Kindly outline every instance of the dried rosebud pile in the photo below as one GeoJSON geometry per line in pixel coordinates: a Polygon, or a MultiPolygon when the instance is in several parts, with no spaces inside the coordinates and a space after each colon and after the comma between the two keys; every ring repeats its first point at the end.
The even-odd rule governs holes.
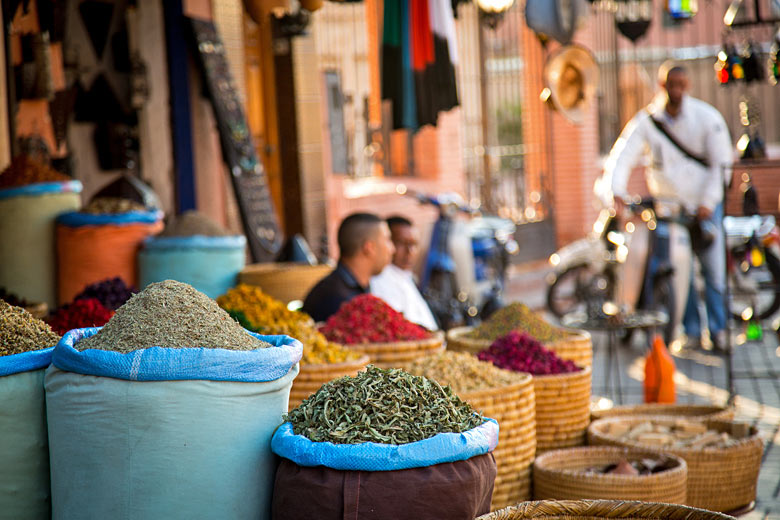
{"type": "Polygon", "coordinates": [[[103,306],[110,310],[116,310],[130,299],[130,297],[138,291],[133,287],[128,285],[119,277],[108,279],[88,285],[84,290],[75,297],[75,300],[80,300],[94,298],[100,301],[103,306]]]}
{"type": "Polygon", "coordinates": [[[73,329],[89,327],[97,327],[105,325],[110,319],[113,316],[114,312],[108,309],[96,298],[89,298],[76,300],[72,303],[59,308],[47,319],[49,326],[57,333],[63,335],[67,332],[73,329]]]}
{"type": "Polygon", "coordinates": [[[493,342],[489,348],[484,350],[477,355],[480,360],[492,362],[497,367],[518,372],[525,372],[535,375],[545,375],[575,372],[582,370],[571,361],[561,359],[554,352],[543,347],[542,344],[526,333],[514,331],[499,338],[493,342]]]}
{"type": "Polygon", "coordinates": [[[329,318],[321,330],[328,340],[343,344],[384,343],[427,339],[431,337],[431,333],[424,328],[405,319],[402,314],[393,309],[381,299],[368,294],[364,294],[356,297],[342,305],[337,313],[329,318]]]}

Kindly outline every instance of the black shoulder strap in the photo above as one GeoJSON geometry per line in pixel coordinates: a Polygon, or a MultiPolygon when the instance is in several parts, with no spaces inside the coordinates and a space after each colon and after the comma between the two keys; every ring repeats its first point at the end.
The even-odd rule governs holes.
{"type": "Polygon", "coordinates": [[[649,117],[658,130],[665,135],[670,142],[674,145],[685,155],[689,158],[695,161],[705,168],[709,168],[710,164],[706,159],[693,153],[675,138],[667,129],[665,125],[650,114],[649,117]]]}

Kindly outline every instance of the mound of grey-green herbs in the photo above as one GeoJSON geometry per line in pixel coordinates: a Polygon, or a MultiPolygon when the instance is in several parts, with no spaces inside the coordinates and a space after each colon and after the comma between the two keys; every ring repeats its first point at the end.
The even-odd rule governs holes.
{"type": "Polygon", "coordinates": [[[178,348],[220,348],[234,350],[253,350],[271,345],[252,336],[212,299],[187,284],[171,280],[151,284],[128,300],[99,332],[76,343],[74,347],[79,350],[92,349],[110,350],[124,353],[149,347],[178,348]]]}
{"type": "Polygon", "coordinates": [[[11,355],[55,346],[61,338],[43,321],[35,318],[22,308],[11,305],[0,299],[0,356],[11,355]]]}
{"type": "Polygon", "coordinates": [[[367,370],[354,377],[346,376],[327,383],[287,415],[295,434],[302,435],[315,442],[331,442],[337,444],[357,444],[367,442],[398,445],[427,439],[439,433],[464,432],[482,424],[486,420],[450,390],[451,389],[425,377],[415,376],[399,369],[382,369],[369,365],[367,370]]]}

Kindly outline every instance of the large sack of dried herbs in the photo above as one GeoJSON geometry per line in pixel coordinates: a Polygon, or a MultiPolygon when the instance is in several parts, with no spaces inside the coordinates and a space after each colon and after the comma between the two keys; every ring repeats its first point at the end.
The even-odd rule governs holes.
{"type": "Polygon", "coordinates": [[[189,211],[171,220],[160,234],[145,240],[138,254],[139,280],[140,286],[144,287],[151,283],[172,279],[189,284],[214,299],[235,285],[239,272],[244,268],[245,258],[246,238],[242,235],[231,235],[220,226],[204,215],[195,211],[189,211]]]}
{"type": "Polygon", "coordinates": [[[152,284],[128,300],[102,329],[79,329],[67,333],[55,348],[45,381],[50,442],[53,518],[120,519],[204,518],[268,519],[275,463],[270,447],[271,436],[287,410],[289,392],[303,351],[300,342],[286,336],[262,336],[247,332],[211,299],[186,284],[170,281],[152,284]]]}
{"type": "Polygon", "coordinates": [[[119,277],[131,285],[138,286],[137,267],[137,253],[144,239],[162,230],[162,212],[158,210],[148,210],[136,203],[123,199],[97,198],[80,211],[62,214],[57,219],[56,229],[57,267],[57,296],[59,305],[69,302],[87,286],[108,278],[119,277]]]}
{"type": "Polygon", "coordinates": [[[70,178],[22,154],[16,157],[8,167],[0,173],[0,286],[32,302],[45,302],[50,308],[56,305],[56,264],[55,247],[52,238],[54,233],[55,219],[59,214],[75,210],[80,206],[81,183],[70,178]]]}
{"type": "Polygon", "coordinates": [[[489,511],[497,468],[492,453],[498,442],[498,423],[484,418],[456,396],[451,389],[424,377],[414,376],[399,369],[385,369],[369,366],[365,372],[331,381],[289,413],[286,421],[273,436],[271,449],[282,458],[276,474],[273,502],[273,519],[300,518],[334,519],[353,518],[441,518],[470,520],[489,511]]]}
{"type": "Polygon", "coordinates": [[[34,318],[23,309],[9,305],[0,299],[0,517],[18,520],[50,519],[49,456],[46,423],[46,408],[43,383],[45,369],[50,363],[53,347],[61,338],[42,321],[34,318]]]}

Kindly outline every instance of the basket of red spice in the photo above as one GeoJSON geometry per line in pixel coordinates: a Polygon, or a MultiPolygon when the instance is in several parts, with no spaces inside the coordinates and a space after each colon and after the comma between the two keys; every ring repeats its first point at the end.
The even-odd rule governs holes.
{"type": "Polygon", "coordinates": [[[590,417],[591,370],[589,366],[579,367],[574,362],[562,359],[526,333],[512,332],[499,338],[488,348],[478,354],[479,359],[491,362],[498,367],[519,372],[527,372],[533,375],[536,410],[536,432],[537,454],[549,450],[583,445],[590,417]]]}
{"type": "Polygon", "coordinates": [[[512,303],[494,313],[488,320],[476,327],[459,327],[447,331],[447,349],[477,353],[489,347],[496,339],[514,331],[527,333],[563,359],[572,361],[579,366],[592,366],[592,343],[590,335],[587,331],[561,329],[550,324],[523,303],[512,303]]]}
{"type": "Polygon", "coordinates": [[[337,313],[331,316],[320,329],[327,339],[368,355],[372,364],[382,368],[398,367],[417,358],[439,352],[443,350],[443,334],[432,332],[406,319],[382,300],[369,294],[365,294],[356,297],[342,305],[337,313]]]}

